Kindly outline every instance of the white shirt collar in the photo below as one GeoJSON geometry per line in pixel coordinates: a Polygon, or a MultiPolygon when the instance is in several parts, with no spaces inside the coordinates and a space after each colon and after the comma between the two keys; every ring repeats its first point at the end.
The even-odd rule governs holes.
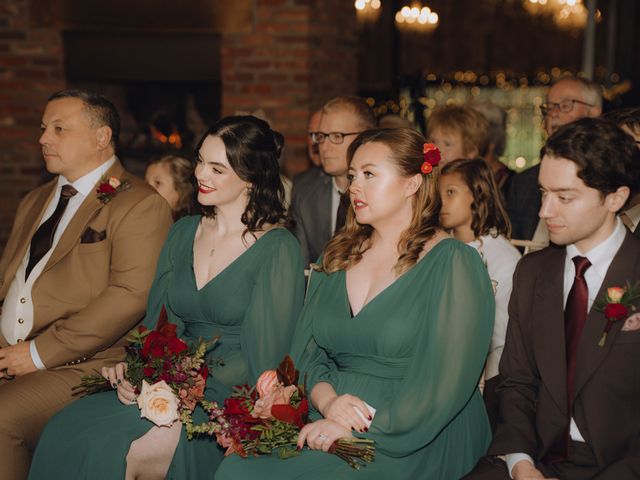
{"type": "Polygon", "coordinates": [[[71,185],[84,197],[88,196],[92,191],[96,184],[115,162],[117,160],[115,155],[95,169],[73,182],[69,182],[63,175],[59,175],[58,179],[57,188],[60,189],[67,184],[71,185]]]}
{"type": "Polygon", "coordinates": [[[584,254],[580,253],[575,244],[571,244],[566,247],[567,260],[571,260],[575,256],[585,256],[603,279],[613,259],[623,242],[627,231],[620,219],[616,217],[616,224],[612,233],[607,239],[584,254]]]}

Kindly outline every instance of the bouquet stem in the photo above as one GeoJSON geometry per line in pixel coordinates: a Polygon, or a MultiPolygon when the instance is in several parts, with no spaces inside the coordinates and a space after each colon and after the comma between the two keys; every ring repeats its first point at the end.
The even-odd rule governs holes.
{"type": "Polygon", "coordinates": [[[374,441],[369,439],[363,439],[355,438],[353,439],[342,439],[338,440],[330,447],[329,452],[336,455],[342,459],[355,469],[359,469],[366,466],[366,463],[372,463],[375,459],[375,450],[374,441]]]}

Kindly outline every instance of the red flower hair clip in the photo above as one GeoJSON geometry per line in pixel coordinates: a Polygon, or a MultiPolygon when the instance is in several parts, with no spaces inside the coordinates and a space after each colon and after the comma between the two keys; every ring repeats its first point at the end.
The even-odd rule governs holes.
{"type": "Polygon", "coordinates": [[[436,145],[431,143],[425,143],[423,146],[424,163],[421,166],[420,170],[423,174],[428,175],[433,171],[433,167],[438,166],[441,160],[441,156],[440,151],[436,145]]]}

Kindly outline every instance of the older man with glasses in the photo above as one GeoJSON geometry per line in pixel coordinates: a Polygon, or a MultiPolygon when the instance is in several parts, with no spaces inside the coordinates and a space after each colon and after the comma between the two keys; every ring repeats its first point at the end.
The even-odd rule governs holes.
{"type": "Polygon", "coordinates": [[[292,196],[291,213],[296,224],[294,232],[301,244],[303,254],[306,264],[316,261],[334,232],[343,226],[348,203],[348,195],[344,195],[348,188],[347,169],[347,149],[359,132],[376,127],[376,120],[372,109],[361,97],[341,96],[331,100],[323,106],[318,131],[311,133],[312,139],[318,146],[321,164],[324,174],[294,181],[292,196]]]}
{"type": "MultiPolygon", "coordinates": [[[[602,112],[602,98],[601,87],[596,83],[577,77],[563,77],[554,83],[547,92],[546,101],[541,107],[544,118],[544,127],[548,136],[564,125],[586,117],[599,117],[602,112]]],[[[541,198],[538,184],[539,164],[513,177],[507,198],[507,211],[512,224],[512,238],[527,240],[532,240],[541,245],[548,243],[549,237],[543,222],[539,222],[538,212],[541,205],[541,198]]]]}

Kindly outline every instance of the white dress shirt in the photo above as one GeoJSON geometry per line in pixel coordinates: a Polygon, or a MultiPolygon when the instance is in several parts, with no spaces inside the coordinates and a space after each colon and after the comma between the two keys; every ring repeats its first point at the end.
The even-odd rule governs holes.
{"type": "MultiPolygon", "coordinates": [[[[24,341],[30,333],[33,327],[34,314],[32,296],[32,286],[43,270],[62,235],[72,219],[87,196],[95,194],[95,187],[99,180],[116,161],[116,157],[114,156],[94,170],[74,182],[70,182],[62,175],[58,176],[56,189],[39,223],[39,227],[52,215],[57,206],[61,191],[63,186],[68,184],[74,187],[78,193],[71,197],[55,231],[51,248],[33,268],[25,281],[25,275],[30,253],[29,248],[17,270],[6,295],[0,315],[0,328],[4,337],[10,345],[24,341]]],[[[34,340],[30,344],[30,351],[32,359],[38,369],[46,369],[39,355],[34,340]]]]}
{"type": "MultiPolygon", "coordinates": [[[[587,258],[591,264],[584,274],[588,289],[588,309],[590,310],[602,285],[606,274],[613,259],[623,242],[627,231],[620,219],[616,218],[616,225],[611,235],[603,242],[585,253],[580,252],[574,244],[567,245],[564,269],[563,301],[565,305],[575,278],[575,266],[572,260],[574,256],[582,256],[587,258]]],[[[514,465],[521,460],[526,460],[534,464],[533,460],[529,455],[522,453],[505,455],[510,477],[514,465]]],[[[580,432],[574,419],[570,420],[570,438],[575,441],[585,442],[584,438],[580,432]]]]}
{"type": "Polygon", "coordinates": [[[485,368],[484,376],[487,380],[499,374],[498,367],[500,358],[504,347],[508,318],[508,304],[512,288],[512,279],[515,268],[521,256],[518,250],[502,235],[495,237],[489,234],[467,244],[478,251],[487,268],[489,276],[494,286],[495,296],[495,320],[490,349],[485,368]]]}

